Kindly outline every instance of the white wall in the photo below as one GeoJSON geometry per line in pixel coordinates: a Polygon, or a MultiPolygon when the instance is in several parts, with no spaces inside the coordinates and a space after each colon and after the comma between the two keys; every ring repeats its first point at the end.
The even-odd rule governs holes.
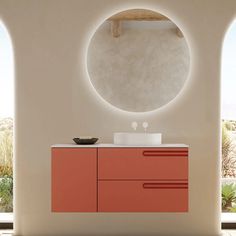
{"type": "Polygon", "coordinates": [[[220,231],[219,177],[220,167],[219,155],[220,151],[219,133],[220,113],[219,107],[220,101],[220,73],[221,45],[225,32],[236,12],[236,0],[175,0],[119,0],[80,0],[49,0],[45,1],[31,0],[0,0],[0,17],[8,27],[14,43],[16,68],[16,174],[15,235],[148,235],[218,235],[220,231]],[[129,130],[131,120],[150,121],[151,131],[163,132],[164,142],[182,142],[190,145],[190,213],[178,214],[169,213],[121,214],[56,214],[50,212],[50,145],[54,143],[61,143],[70,141],[72,137],[80,135],[91,134],[101,137],[101,141],[111,141],[112,132],[122,130],[129,130]],[[85,49],[92,32],[102,19],[116,11],[122,10],[126,8],[151,8],[171,17],[185,32],[191,48],[192,61],[190,78],[181,96],[165,108],[147,115],[138,115],[122,112],[105,105],[93,92],[89,85],[85,68],[85,49]]]}

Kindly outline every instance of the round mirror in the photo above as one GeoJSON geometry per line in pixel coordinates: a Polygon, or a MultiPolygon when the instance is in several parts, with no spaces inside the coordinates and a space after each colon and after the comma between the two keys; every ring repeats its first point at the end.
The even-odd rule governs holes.
{"type": "Polygon", "coordinates": [[[190,63],[190,58],[188,46],[184,37],[180,29],[169,19],[163,15],[153,11],[142,9],[132,9],[115,14],[103,22],[96,31],[91,39],[88,49],[87,60],[87,66],[89,75],[91,82],[95,89],[101,97],[114,106],[126,111],[137,112],[142,112],[151,111],[161,107],[175,98],[181,91],[188,76],[190,63]]]}

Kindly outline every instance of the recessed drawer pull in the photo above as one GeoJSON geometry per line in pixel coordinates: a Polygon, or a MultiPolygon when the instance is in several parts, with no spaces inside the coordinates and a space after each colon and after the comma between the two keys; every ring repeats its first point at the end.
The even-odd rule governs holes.
{"type": "Polygon", "coordinates": [[[188,189],[188,183],[144,183],[143,186],[143,188],[148,189],[188,189]]]}
{"type": "Polygon", "coordinates": [[[161,151],[143,151],[143,156],[188,156],[188,151],[163,151],[159,150],[161,151]]]}

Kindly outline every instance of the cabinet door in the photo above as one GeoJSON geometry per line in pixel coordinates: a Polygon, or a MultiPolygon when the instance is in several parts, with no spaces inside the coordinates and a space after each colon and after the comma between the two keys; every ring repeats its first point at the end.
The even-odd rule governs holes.
{"type": "Polygon", "coordinates": [[[99,181],[98,209],[98,211],[103,212],[188,212],[188,185],[187,181],[120,181],[108,181],[99,181]]]}
{"type": "Polygon", "coordinates": [[[52,148],[52,206],[52,212],[93,212],[97,211],[97,148],[52,148]]]}

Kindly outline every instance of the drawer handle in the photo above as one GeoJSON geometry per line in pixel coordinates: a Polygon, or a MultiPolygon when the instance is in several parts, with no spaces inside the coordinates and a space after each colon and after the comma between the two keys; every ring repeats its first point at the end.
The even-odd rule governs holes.
{"type": "Polygon", "coordinates": [[[188,189],[188,183],[144,183],[143,186],[144,189],[188,189]]]}
{"type": "Polygon", "coordinates": [[[188,151],[163,151],[159,150],[161,151],[143,151],[143,156],[188,156],[188,151]]]}

